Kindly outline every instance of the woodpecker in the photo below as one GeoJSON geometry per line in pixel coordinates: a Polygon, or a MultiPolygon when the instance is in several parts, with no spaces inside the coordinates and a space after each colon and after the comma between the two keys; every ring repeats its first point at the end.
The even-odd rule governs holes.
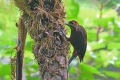
{"type": "Polygon", "coordinates": [[[81,60],[82,62],[86,51],[87,43],[87,35],[85,30],[83,26],[82,28],[81,24],[80,26],[77,21],[73,20],[69,21],[68,23],[64,23],[69,26],[71,30],[71,33],[70,38],[68,38],[65,36],[67,39],[72,45],[74,49],[72,56],[69,60],[69,64],[70,64],[72,60],[78,56],[81,63],[81,60]]]}

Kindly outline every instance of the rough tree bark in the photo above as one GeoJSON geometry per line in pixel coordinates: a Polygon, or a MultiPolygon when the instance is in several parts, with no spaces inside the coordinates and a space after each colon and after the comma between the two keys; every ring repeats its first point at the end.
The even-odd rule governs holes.
{"type": "Polygon", "coordinates": [[[20,19],[22,20],[20,20],[25,28],[23,29],[27,29],[27,33],[28,31],[31,37],[34,41],[33,52],[38,63],[39,67],[39,69],[42,80],[67,80],[68,74],[67,70],[68,66],[68,59],[67,55],[69,47],[68,45],[69,45],[67,41],[65,40],[64,36],[61,31],[62,29],[64,32],[64,27],[65,25],[63,24],[65,20],[65,14],[63,5],[61,0],[14,0],[17,7],[21,10],[22,10],[23,14],[20,19]]]}

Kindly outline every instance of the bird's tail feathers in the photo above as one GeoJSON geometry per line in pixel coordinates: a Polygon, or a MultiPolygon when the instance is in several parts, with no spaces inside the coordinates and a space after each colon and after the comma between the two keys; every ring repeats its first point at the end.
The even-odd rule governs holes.
{"type": "Polygon", "coordinates": [[[73,59],[77,57],[77,54],[73,54],[71,58],[69,60],[69,65],[71,63],[73,59]]]}
{"type": "Polygon", "coordinates": [[[79,59],[81,63],[83,60],[83,56],[79,55],[79,59]]]}

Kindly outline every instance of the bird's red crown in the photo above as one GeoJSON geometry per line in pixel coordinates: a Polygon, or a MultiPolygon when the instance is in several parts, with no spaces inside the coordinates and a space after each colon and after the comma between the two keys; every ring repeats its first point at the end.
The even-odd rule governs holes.
{"type": "Polygon", "coordinates": [[[74,20],[71,20],[70,22],[78,24],[78,22],[74,20]]]}

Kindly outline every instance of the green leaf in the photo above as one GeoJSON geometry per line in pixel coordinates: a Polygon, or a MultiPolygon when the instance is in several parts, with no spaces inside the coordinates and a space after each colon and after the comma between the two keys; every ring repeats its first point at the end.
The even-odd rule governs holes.
{"type": "Polygon", "coordinates": [[[105,73],[107,76],[115,78],[117,80],[120,78],[120,72],[110,71],[105,71],[105,70],[101,72],[105,73]]]}
{"type": "Polygon", "coordinates": [[[91,73],[101,76],[103,76],[104,78],[104,76],[99,70],[94,67],[87,64],[82,64],[84,63],[80,64],[80,70],[91,73]]]}

